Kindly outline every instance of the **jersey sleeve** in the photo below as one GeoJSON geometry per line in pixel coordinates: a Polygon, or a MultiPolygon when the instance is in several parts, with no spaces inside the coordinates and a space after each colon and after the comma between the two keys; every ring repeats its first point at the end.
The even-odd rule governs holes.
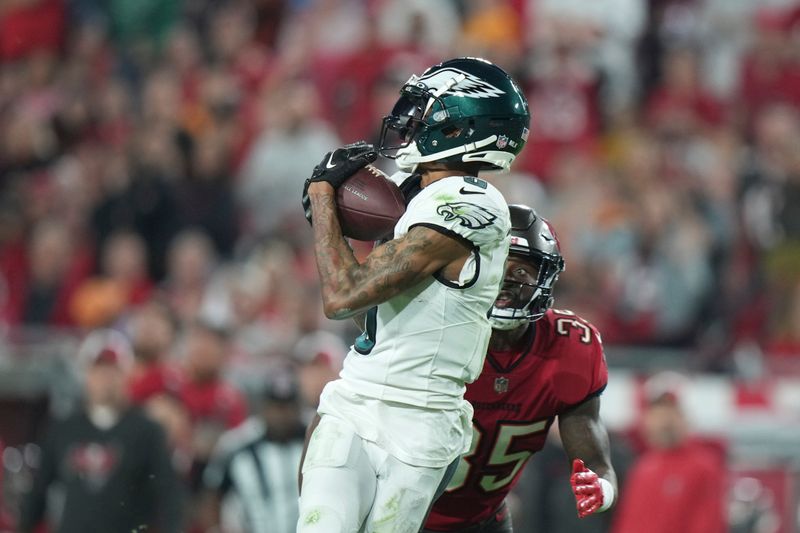
{"type": "Polygon", "coordinates": [[[575,321],[579,323],[578,332],[585,328],[589,335],[577,335],[572,342],[572,348],[580,354],[581,366],[585,367],[584,378],[588,383],[587,393],[579,403],[601,394],[606,388],[608,381],[608,370],[601,336],[596,327],[589,322],[576,315],[573,315],[575,321]]]}
{"type": "Polygon", "coordinates": [[[552,375],[547,377],[554,383],[554,393],[563,408],[572,407],[602,393],[607,385],[608,377],[608,370],[603,349],[602,340],[598,331],[593,325],[570,311],[564,310],[549,310],[542,322],[542,333],[552,338],[547,350],[547,356],[558,362],[553,367],[552,375]]]}
{"type": "Polygon", "coordinates": [[[590,391],[589,397],[596,396],[602,393],[605,389],[608,383],[608,369],[601,337],[597,329],[591,324],[587,322],[592,334],[591,354],[592,366],[592,371],[590,391]]]}
{"type": "Polygon", "coordinates": [[[396,237],[418,226],[427,227],[466,242],[473,248],[488,245],[504,238],[510,230],[510,221],[508,207],[499,191],[479,178],[464,177],[450,177],[431,184],[421,190],[409,204],[406,212],[398,225],[396,237]]]}

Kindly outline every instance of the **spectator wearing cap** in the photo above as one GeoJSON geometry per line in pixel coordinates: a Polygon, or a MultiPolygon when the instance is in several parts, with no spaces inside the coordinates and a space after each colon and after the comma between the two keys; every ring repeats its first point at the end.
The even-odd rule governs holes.
{"type": "Polygon", "coordinates": [[[723,513],[724,485],[727,477],[723,461],[708,445],[691,438],[676,387],[662,387],[666,381],[657,376],[646,383],[647,399],[641,423],[644,439],[649,448],[632,468],[616,512],[612,533],[639,533],[645,531],[649,533],[720,533],[727,530],[723,513]]]}
{"type": "Polygon", "coordinates": [[[128,403],[125,377],[133,362],[131,350],[122,336],[116,332],[98,331],[88,337],[79,353],[79,360],[83,365],[85,402],[83,408],[66,419],[52,424],[41,445],[41,457],[32,488],[25,498],[18,530],[24,533],[36,530],[45,515],[48,489],[54,485],[63,486],[65,500],[62,512],[51,530],[60,533],[83,533],[91,531],[138,531],[142,528],[155,528],[164,533],[181,531],[181,492],[171,464],[162,428],[128,403]]]}
{"type": "Polygon", "coordinates": [[[205,525],[210,528],[217,527],[224,531],[247,531],[253,533],[293,533],[298,516],[297,497],[299,492],[296,471],[299,467],[305,432],[301,414],[300,391],[294,375],[282,369],[272,376],[267,385],[261,408],[246,424],[223,435],[215,451],[214,458],[204,472],[203,482],[206,490],[205,507],[205,525]]]}

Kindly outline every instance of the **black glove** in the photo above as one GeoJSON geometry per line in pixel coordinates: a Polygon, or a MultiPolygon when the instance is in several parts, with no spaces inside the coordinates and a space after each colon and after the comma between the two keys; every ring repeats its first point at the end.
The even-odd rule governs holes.
{"type": "Polygon", "coordinates": [[[312,219],[310,200],[307,192],[310,183],[314,182],[325,181],[329,183],[336,189],[348,178],[360,169],[373,162],[377,159],[377,152],[374,146],[363,141],[359,141],[327,153],[320,164],[314,167],[311,177],[305,181],[303,192],[302,201],[306,219],[311,223],[312,219]]]}

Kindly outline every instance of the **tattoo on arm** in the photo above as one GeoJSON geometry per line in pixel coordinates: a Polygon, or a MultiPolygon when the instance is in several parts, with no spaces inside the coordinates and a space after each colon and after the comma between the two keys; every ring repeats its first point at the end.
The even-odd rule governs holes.
{"type": "Polygon", "coordinates": [[[617,478],[610,459],[610,448],[607,430],[599,418],[600,398],[595,396],[559,415],[559,429],[563,445],[570,462],[577,458],[582,459],[586,465],[601,477],[607,479],[617,491],[617,478]]]}
{"type": "Polygon", "coordinates": [[[340,319],[355,315],[367,308],[387,300],[421,281],[426,277],[468,251],[463,244],[425,228],[415,228],[401,238],[376,246],[363,263],[359,264],[347,242],[342,235],[336,212],[336,206],[333,194],[315,195],[310,196],[314,220],[313,230],[316,261],[321,283],[323,301],[326,314],[329,318],[340,319]]]}
{"type": "MultiPolygon", "coordinates": [[[[342,235],[336,212],[336,206],[333,194],[325,195],[310,195],[310,199],[315,222],[313,226],[315,255],[323,293],[323,301],[327,301],[331,293],[337,291],[342,285],[345,280],[339,274],[353,268],[358,264],[350,247],[342,235]]],[[[337,313],[342,313],[341,308],[337,313]]]]}

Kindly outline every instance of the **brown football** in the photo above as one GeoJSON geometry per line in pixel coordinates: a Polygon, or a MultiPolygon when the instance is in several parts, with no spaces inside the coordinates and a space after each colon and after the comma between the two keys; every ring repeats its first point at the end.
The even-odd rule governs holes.
{"type": "Polygon", "coordinates": [[[405,211],[404,199],[397,185],[388,179],[387,175],[373,165],[367,165],[345,181],[337,190],[338,215],[343,235],[357,240],[368,241],[380,240],[391,236],[395,225],[405,211]]]}

